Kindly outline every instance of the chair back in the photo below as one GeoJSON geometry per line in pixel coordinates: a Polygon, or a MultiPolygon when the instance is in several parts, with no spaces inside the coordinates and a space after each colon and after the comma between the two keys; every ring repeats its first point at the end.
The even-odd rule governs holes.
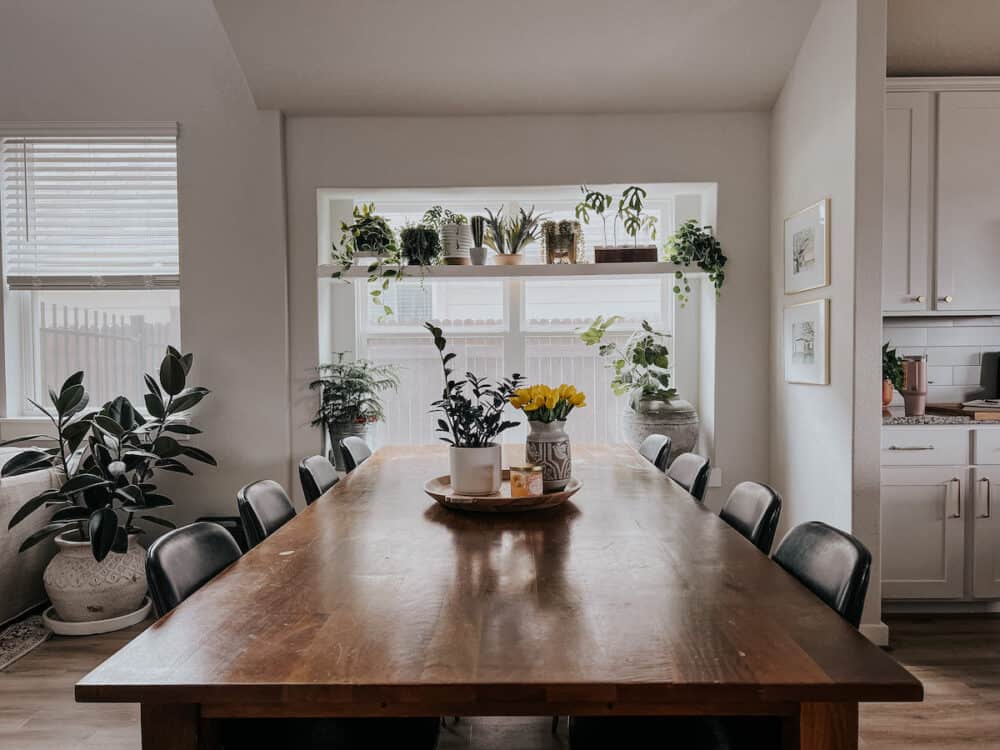
{"type": "Polygon", "coordinates": [[[244,486],[238,493],[237,504],[248,542],[251,548],[257,545],[295,516],[295,509],[281,485],[271,480],[261,480],[244,486]]]}
{"type": "Polygon", "coordinates": [[[795,577],[854,627],[858,627],[869,582],[872,555],[854,536],[821,522],[808,522],[793,528],[782,541],[773,556],[774,561],[795,577]]]}
{"type": "Polygon", "coordinates": [[[781,498],[773,489],[764,484],[747,481],[735,486],[720,513],[720,517],[757,547],[762,552],[766,555],[770,553],[781,510],[781,498]]]}
{"type": "Polygon", "coordinates": [[[307,506],[339,482],[339,477],[334,467],[326,457],[321,455],[315,455],[303,459],[298,466],[300,480],[307,506]]]}
{"type": "Polygon", "coordinates": [[[674,459],[667,470],[667,475],[685,489],[699,502],[703,500],[706,489],[710,467],[709,459],[694,453],[682,453],[674,459]]]}
{"type": "Polygon", "coordinates": [[[235,540],[222,526],[209,522],[198,522],[172,530],[154,541],[148,548],[146,558],[146,570],[150,595],[158,618],[166,614],[240,557],[240,550],[235,540]]]}
{"type": "Polygon", "coordinates": [[[638,451],[642,456],[660,470],[665,472],[667,469],[667,463],[672,441],[670,437],[659,434],[651,434],[639,446],[638,451]]]}
{"type": "Polygon", "coordinates": [[[356,436],[350,436],[341,440],[339,445],[346,471],[348,472],[352,471],[371,456],[372,452],[365,441],[361,438],[356,436]]]}

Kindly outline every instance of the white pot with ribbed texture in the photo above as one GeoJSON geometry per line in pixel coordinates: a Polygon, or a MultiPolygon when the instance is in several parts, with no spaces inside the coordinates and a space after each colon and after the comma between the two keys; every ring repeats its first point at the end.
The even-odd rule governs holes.
{"type": "Polygon", "coordinates": [[[501,448],[498,444],[485,447],[467,448],[450,446],[449,451],[449,470],[452,490],[455,494],[477,496],[493,494],[499,491],[501,484],[501,448]]]}

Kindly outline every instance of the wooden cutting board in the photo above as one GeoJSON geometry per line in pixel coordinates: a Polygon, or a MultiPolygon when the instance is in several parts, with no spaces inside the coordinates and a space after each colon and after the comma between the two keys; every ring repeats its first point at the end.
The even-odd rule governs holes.
{"type": "Polygon", "coordinates": [[[959,404],[928,404],[926,408],[926,412],[933,415],[966,417],[978,421],[1000,421],[1000,409],[996,410],[979,410],[966,408],[959,404]]]}

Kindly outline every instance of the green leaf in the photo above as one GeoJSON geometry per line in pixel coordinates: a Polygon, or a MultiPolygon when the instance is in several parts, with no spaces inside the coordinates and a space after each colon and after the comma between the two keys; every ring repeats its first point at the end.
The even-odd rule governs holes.
{"type": "Polygon", "coordinates": [[[106,507],[95,510],[90,516],[88,528],[92,551],[94,559],[99,562],[105,558],[114,544],[118,527],[118,517],[112,509],[106,507]]]}
{"type": "Polygon", "coordinates": [[[48,417],[51,421],[56,422],[55,417],[44,407],[32,399],[29,398],[26,400],[48,417]]]}
{"type": "Polygon", "coordinates": [[[0,477],[9,477],[21,475],[53,466],[53,457],[46,452],[38,450],[26,450],[16,454],[5,463],[0,471],[0,477]]]}
{"type": "Polygon", "coordinates": [[[161,419],[166,416],[164,404],[161,398],[158,394],[150,392],[144,395],[144,400],[147,410],[154,418],[161,419]]]}
{"type": "Polygon", "coordinates": [[[181,449],[183,454],[193,459],[207,464],[213,466],[217,466],[217,462],[215,458],[205,451],[201,449],[191,446],[186,446],[181,449]]]}
{"type": "Polygon", "coordinates": [[[116,529],[113,543],[110,550],[121,555],[127,551],[128,543],[128,534],[124,528],[120,526],[116,529]]]}
{"type": "Polygon", "coordinates": [[[93,418],[93,422],[102,430],[115,438],[119,438],[125,433],[125,429],[116,421],[110,417],[98,414],[93,418]]]}
{"type": "Polygon", "coordinates": [[[146,385],[150,392],[162,398],[162,391],[159,386],[156,382],[149,374],[144,374],[144,380],[146,385]]]}
{"type": "Polygon", "coordinates": [[[137,485],[128,485],[114,489],[114,495],[123,501],[128,510],[127,505],[142,506],[144,498],[142,490],[137,485]]]}
{"type": "Polygon", "coordinates": [[[13,515],[10,520],[7,528],[11,529],[47,502],[59,497],[59,491],[54,489],[49,489],[32,498],[23,504],[13,515]]]}
{"type": "Polygon", "coordinates": [[[142,515],[140,520],[148,521],[170,529],[176,528],[176,525],[170,521],[159,517],[148,515],[142,515]]]}
{"type": "Polygon", "coordinates": [[[193,472],[185,465],[178,460],[170,458],[171,459],[162,459],[155,463],[155,467],[168,471],[185,474],[193,476],[193,472]]]}
{"type": "Polygon", "coordinates": [[[163,427],[164,431],[173,432],[178,434],[193,435],[201,434],[201,430],[190,425],[181,423],[176,424],[168,424],[163,427]]]}
{"type": "Polygon", "coordinates": [[[82,384],[84,377],[84,373],[82,370],[74,373],[66,379],[61,387],[60,392],[61,393],[65,392],[69,387],[82,384]]]}
{"type": "Polygon", "coordinates": [[[69,386],[55,399],[55,406],[56,410],[59,415],[65,415],[73,410],[83,399],[86,391],[82,385],[77,384],[69,386]]]}
{"type": "Polygon", "coordinates": [[[146,508],[156,508],[173,506],[174,504],[172,500],[166,496],[160,494],[150,493],[144,496],[143,506],[146,508]]]}
{"type": "Polygon", "coordinates": [[[180,357],[180,361],[184,370],[185,375],[189,374],[191,367],[193,363],[193,353],[187,353],[180,357]]]}
{"type": "Polygon", "coordinates": [[[172,396],[179,394],[185,388],[186,374],[181,358],[167,354],[161,363],[159,376],[163,391],[172,396]]]}
{"type": "Polygon", "coordinates": [[[17,444],[19,443],[41,439],[50,440],[56,440],[56,438],[48,435],[38,434],[36,435],[24,436],[0,442],[0,447],[17,444]]]}
{"type": "Polygon", "coordinates": [[[75,506],[64,507],[56,511],[52,516],[50,520],[53,522],[60,521],[78,521],[88,519],[91,511],[86,508],[75,506]]]}
{"type": "Polygon", "coordinates": [[[191,391],[176,397],[169,405],[168,414],[173,414],[191,409],[199,403],[207,394],[207,392],[201,391],[191,391]]]}
{"type": "Polygon", "coordinates": [[[178,442],[173,438],[165,435],[160,435],[153,443],[151,447],[151,451],[161,458],[169,458],[182,454],[182,449],[178,442]]]}
{"type": "Polygon", "coordinates": [[[106,480],[99,476],[87,473],[82,473],[75,476],[65,482],[59,490],[62,495],[70,495],[90,489],[112,485],[110,481],[106,480]]]}
{"type": "Polygon", "coordinates": [[[73,522],[62,522],[58,523],[51,523],[27,537],[20,546],[18,551],[23,552],[50,537],[57,535],[73,525],[73,522]]]}

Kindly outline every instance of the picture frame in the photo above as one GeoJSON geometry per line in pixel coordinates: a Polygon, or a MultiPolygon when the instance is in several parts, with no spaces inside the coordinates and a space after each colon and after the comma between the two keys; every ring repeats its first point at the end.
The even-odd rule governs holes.
{"type": "Polygon", "coordinates": [[[785,219],[783,247],[785,295],[789,295],[827,286],[831,283],[830,274],[830,198],[824,198],[785,219]]]}
{"type": "Polygon", "coordinates": [[[784,308],[782,333],[785,381],[791,383],[818,385],[830,385],[829,353],[830,323],[830,302],[828,298],[788,306],[784,308]]]}

